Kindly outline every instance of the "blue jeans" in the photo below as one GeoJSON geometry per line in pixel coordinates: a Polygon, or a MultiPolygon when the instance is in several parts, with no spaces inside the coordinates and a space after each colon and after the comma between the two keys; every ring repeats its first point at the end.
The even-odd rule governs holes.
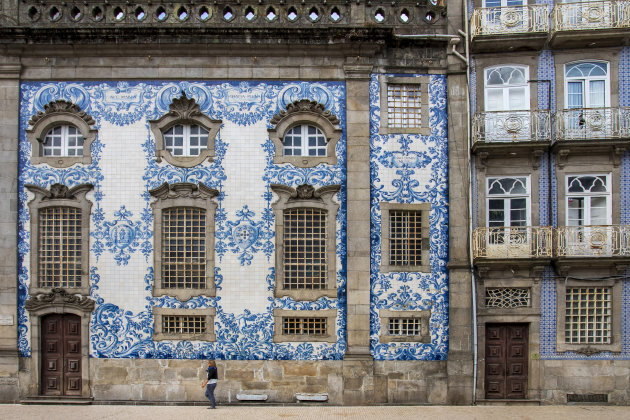
{"type": "Polygon", "coordinates": [[[216,387],[217,383],[211,383],[213,384],[208,383],[206,387],[206,391],[205,394],[206,398],[210,401],[212,407],[215,408],[216,404],[214,396],[214,391],[216,387]]]}

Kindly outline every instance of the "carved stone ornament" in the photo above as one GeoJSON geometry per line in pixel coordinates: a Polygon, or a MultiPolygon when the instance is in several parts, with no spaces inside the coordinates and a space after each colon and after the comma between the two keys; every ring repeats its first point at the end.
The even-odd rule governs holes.
{"type": "Polygon", "coordinates": [[[81,184],[71,188],[61,184],[57,183],[50,186],[50,190],[48,190],[39,186],[31,184],[25,184],[25,188],[37,195],[40,195],[42,201],[49,200],[55,200],[64,199],[75,200],[79,199],[93,188],[93,185],[89,184],[81,184]]]}
{"type": "Polygon", "coordinates": [[[320,103],[306,99],[302,99],[287,105],[287,109],[281,111],[270,120],[271,125],[276,125],[283,119],[292,115],[292,114],[304,112],[309,112],[317,114],[331,122],[331,124],[336,125],[340,122],[338,118],[329,111],[325,109],[324,105],[320,103]]]}
{"type": "Polygon", "coordinates": [[[195,117],[203,115],[200,109],[200,107],[196,102],[194,98],[188,98],[184,92],[182,92],[182,97],[173,99],[169,107],[170,110],[168,114],[183,120],[189,120],[195,117]]]}
{"type": "Polygon", "coordinates": [[[44,105],[44,111],[40,111],[29,120],[29,125],[33,126],[34,125],[43,118],[56,114],[64,113],[67,114],[73,114],[81,119],[89,126],[95,125],[95,120],[90,115],[85,112],[77,105],[71,102],[63,100],[58,100],[44,105]]]}
{"type": "Polygon", "coordinates": [[[197,184],[191,183],[175,183],[171,184],[165,183],[160,186],[148,192],[153,196],[161,199],[174,198],[195,198],[210,199],[219,195],[219,191],[215,189],[208,187],[201,183],[197,184]]]}
{"type": "Polygon", "coordinates": [[[289,197],[289,201],[302,200],[314,200],[321,201],[321,198],[327,194],[335,195],[340,189],[340,185],[329,185],[316,189],[312,186],[307,184],[303,184],[294,189],[294,188],[284,185],[272,184],[270,187],[273,191],[280,195],[286,195],[289,197]]]}
{"type": "Polygon", "coordinates": [[[64,289],[58,288],[53,288],[51,292],[46,294],[41,294],[34,296],[30,296],[25,303],[25,308],[29,311],[36,311],[46,307],[57,306],[70,306],[85,312],[92,312],[96,302],[89,297],[76,294],[69,294],[64,289]]]}
{"type": "Polygon", "coordinates": [[[588,347],[583,347],[573,351],[578,354],[583,354],[589,357],[595,354],[601,353],[605,351],[605,350],[598,349],[590,346],[586,346],[588,347]]]}

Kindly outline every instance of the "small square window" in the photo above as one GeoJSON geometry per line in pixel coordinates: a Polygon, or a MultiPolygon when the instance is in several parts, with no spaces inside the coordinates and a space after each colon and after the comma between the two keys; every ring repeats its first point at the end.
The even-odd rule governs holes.
{"type": "Polygon", "coordinates": [[[333,309],[304,311],[298,310],[284,310],[276,309],[273,311],[274,321],[274,342],[336,342],[336,323],[337,311],[333,309]]]}
{"type": "Polygon", "coordinates": [[[394,342],[422,342],[426,343],[430,342],[430,337],[429,324],[431,313],[429,310],[414,310],[396,311],[383,309],[379,311],[380,325],[380,332],[379,341],[383,343],[394,342]]]}
{"type": "Polygon", "coordinates": [[[153,339],[156,341],[166,340],[215,341],[216,337],[214,331],[214,319],[216,312],[215,308],[192,309],[172,308],[157,308],[153,308],[154,324],[154,332],[153,339]]]}

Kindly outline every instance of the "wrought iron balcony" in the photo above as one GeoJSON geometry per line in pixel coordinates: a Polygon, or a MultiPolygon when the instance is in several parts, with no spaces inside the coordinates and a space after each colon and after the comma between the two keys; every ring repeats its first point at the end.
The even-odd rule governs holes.
{"type": "Polygon", "coordinates": [[[624,0],[610,0],[608,1],[595,1],[571,3],[557,3],[552,10],[552,32],[564,31],[587,30],[630,28],[630,1],[624,0]]]}
{"type": "Polygon", "coordinates": [[[525,227],[513,227],[481,227],[474,230],[473,235],[473,248],[474,258],[495,259],[517,259],[540,258],[550,258],[552,255],[552,228],[548,226],[538,227],[527,226],[525,227]]]}
{"type": "Polygon", "coordinates": [[[559,111],[555,114],[556,136],[556,141],[584,140],[605,139],[603,140],[626,139],[630,139],[630,107],[623,107],[621,108],[583,108],[563,110],[559,111]]]}
{"type": "Polygon", "coordinates": [[[535,110],[533,111],[511,111],[489,112],[478,113],[473,116],[473,142],[500,143],[527,142],[551,142],[551,113],[547,110],[535,110]]]}
{"type": "Polygon", "coordinates": [[[599,257],[603,256],[607,257],[630,256],[630,225],[608,225],[606,226],[568,226],[558,227],[556,231],[556,255],[559,257],[599,257]]]}
{"type": "Polygon", "coordinates": [[[524,6],[503,7],[481,8],[476,8],[473,12],[471,20],[472,37],[487,35],[501,35],[548,32],[549,30],[549,24],[548,9],[547,5],[528,5],[524,6]]]}

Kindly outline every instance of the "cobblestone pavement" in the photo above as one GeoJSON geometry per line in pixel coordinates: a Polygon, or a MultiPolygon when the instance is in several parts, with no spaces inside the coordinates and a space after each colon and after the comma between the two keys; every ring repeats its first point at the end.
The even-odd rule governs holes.
{"type": "Polygon", "coordinates": [[[233,406],[220,406],[215,410],[210,410],[203,406],[157,406],[101,405],[71,406],[35,405],[0,405],[0,420],[23,419],[61,419],[65,420],[86,419],[92,420],[105,419],[160,419],[233,419],[266,420],[271,419],[294,420],[361,420],[450,419],[466,419],[493,420],[512,419],[535,420],[594,420],[598,419],[615,420],[630,419],[630,407],[586,406],[511,406],[507,407],[487,406],[470,407],[436,406],[391,406],[357,407],[233,406]]]}

